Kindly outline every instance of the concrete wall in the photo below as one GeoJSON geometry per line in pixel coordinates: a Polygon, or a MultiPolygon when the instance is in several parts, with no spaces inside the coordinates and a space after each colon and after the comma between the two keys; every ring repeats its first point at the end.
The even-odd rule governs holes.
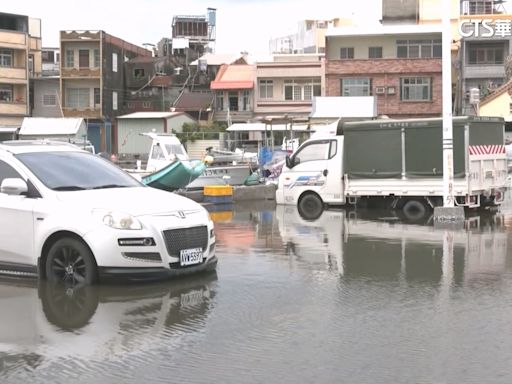
{"type": "Polygon", "coordinates": [[[503,117],[507,121],[512,121],[512,115],[510,112],[510,108],[512,101],[512,99],[508,92],[504,92],[504,93],[487,103],[479,106],[479,116],[496,116],[503,117]]]}
{"type": "Polygon", "coordinates": [[[53,79],[42,79],[34,81],[34,106],[32,112],[32,117],[62,117],[62,114],[60,106],[60,99],[59,78],[53,79]],[[44,95],[55,95],[55,105],[53,106],[43,104],[44,95]]]}

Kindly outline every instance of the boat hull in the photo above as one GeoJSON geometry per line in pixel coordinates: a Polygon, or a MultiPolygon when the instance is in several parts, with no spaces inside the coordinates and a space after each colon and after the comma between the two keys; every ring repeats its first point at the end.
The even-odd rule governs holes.
{"type": "Polygon", "coordinates": [[[142,183],[151,187],[168,191],[172,191],[186,187],[188,185],[200,176],[206,170],[206,164],[200,160],[184,161],[177,160],[163,168],[146,176],[141,177],[142,183]]]}
{"type": "Polygon", "coordinates": [[[205,187],[203,186],[216,185],[243,185],[246,180],[250,175],[252,171],[251,166],[247,164],[245,165],[219,166],[207,167],[205,171],[197,178],[186,186],[187,189],[197,189],[205,187]]]}

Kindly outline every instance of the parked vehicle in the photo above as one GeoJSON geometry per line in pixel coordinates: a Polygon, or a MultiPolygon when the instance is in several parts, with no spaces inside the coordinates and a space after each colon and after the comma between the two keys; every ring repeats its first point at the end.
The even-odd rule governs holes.
{"type": "Polygon", "coordinates": [[[276,209],[275,213],[281,238],[289,254],[295,256],[294,261],[316,265],[326,263],[345,277],[380,277],[387,276],[398,280],[403,273],[406,279],[433,277],[452,276],[456,279],[476,280],[479,276],[485,279],[495,278],[506,271],[507,257],[507,233],[504,216],[500,213],[487,212],[466,218],[460,229],[450,232],[450,236],[446,236],[446,231],[435,227],[426,217],[422,224],[412,223],[389,210],[381,210],[376,215],[374,210],[359,210],[331,209],[323,211],[316,220],[304,219],[297,207],[280,205],[276,209]],[[451,254],[443,254],[443,251],[451,251],[451,254]],[[452,261],[446,263],[446,258],[452,261]]]}
{"type": "MultiPolygon", "coordinates": [[[[340,125],[336,136],[317,137],[306,141],[288,158],[279,178],[276,199],[277,204],[297,204],[305,214],[314,218],[324,205],[369,204],[375,203],[401,209],[411,218],[424,215],[426,210],[443,204],[443,171],[442,118],[391,120],[356,122],[347,122],[340,125]]],[[[502,204],[507,183],[507,161],[504,143],[504,121],[500,118],[456,117],[453,121],[453,159],[454,173],[453,194],[456,205],[471,208],[502,204]]]]}
{"type": "Polygon", "coordinates": [[[42,141],[11,141],[0,143],[0,274],[45,278],[51,281],[63,281],[70,284],[91,284],[109,277],[124,277],[137,280],[167,277],[214,269],[217,263],[213,225],[206,210],[194,201],[181,196],[145,186],[111,162],[66,143],[42,141]]]}
{"type": "MultiPolygon", "coordinates": [[[[189,334],[201,328],[205,319],[210,315],[216,287],[217,275],[214,271],[173,281],[157,282],[141,285],[103,285],[76,287],[68,287],[43,281],[25,280],[5,278],[0,279],[0,305],[11,310],[0,311],[0,356],[0,366],[4,378],[10,369],[15,369],[33,354],[38,355],[37,362],[49,364],[72,356],[90,361],[112,361],[155,348],[155,339],[165,343],[179,342],[189,334]],[[175,332],[178,327],[181,331],[175,332]]],[[[54,381],[46,377],[48,382],[54,381]]]]}
{"type": "MultiPolygon", "coordinates": [[[[133,175],[137,177],[142,177],[141,181],[145,184],[153,183],[159,172],[173,162],[182,162],[186,167],[179,167],[167,175],[167,184],[171,183],[173,188],[167,188],[169,190],[182,188],[193,189],[198,189],[208,185],[221,185],[225,184],[236,185],[242,185],[251,173],[252,166],[251,163],[236,164],[230,163],[215,164],[215,158],[203,159],[210,165],[206,166],[202,159],[189,159],[189,156],[179,139],[173,134],[149,133],[143,134],[152,139],[151,146],[145,171],[137,170],[127,170],[133,175]],[[147,176],[154,174],[153,178],[147,176]],[[174,188],[177,184],[180,188],[174,188]]],[[[163,184],[163,179],[159,178],[162,182],[159,184],[163,184]]]]}

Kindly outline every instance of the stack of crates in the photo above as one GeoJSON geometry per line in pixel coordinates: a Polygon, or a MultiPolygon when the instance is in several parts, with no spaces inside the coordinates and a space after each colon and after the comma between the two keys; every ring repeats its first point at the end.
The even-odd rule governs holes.
{"type": "Polygon", "coordinates": [[[203,187],[203,201],[217,204],[221,204],[232,203],[233,189],[231,185],[212,185],[203,187]]]}

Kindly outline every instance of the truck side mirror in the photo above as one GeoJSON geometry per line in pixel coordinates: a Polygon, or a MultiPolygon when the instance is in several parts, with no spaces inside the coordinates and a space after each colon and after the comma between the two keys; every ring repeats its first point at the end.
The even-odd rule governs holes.
{"type": "Polygon", "coordinates": [[[288,154],[285,158],[285,163],[287,168],[291,169],[293,166],[293,162],[288,154]]]}

